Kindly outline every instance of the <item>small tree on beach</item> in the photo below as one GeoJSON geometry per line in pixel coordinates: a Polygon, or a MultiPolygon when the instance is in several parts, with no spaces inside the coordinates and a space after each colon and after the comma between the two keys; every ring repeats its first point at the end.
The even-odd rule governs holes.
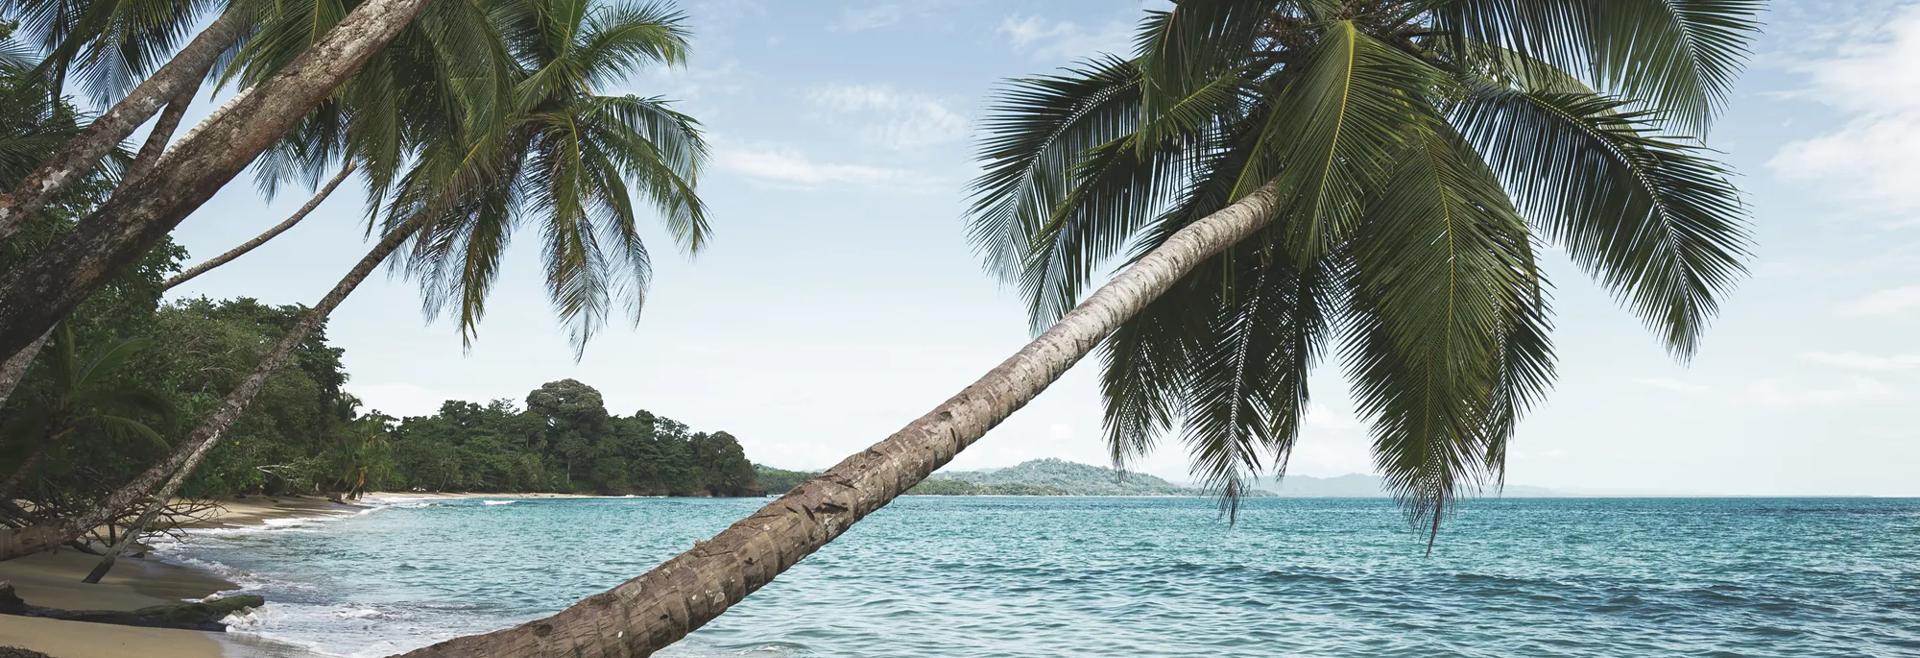
{"type": "Polygon", "coordinates": [[[413,657],[646,656],[697,629],[945,464],[1098,346],[1105,344],[1107,416],[1116,461],[1140,452],[1173,423],[1185,422],[1196,471],[1232,502],[1252,474],[1286,461],[1305,407],[1305,375],[1329,343],[1339,341],[1364,414],[1374,425],[1376,462],[1411,514],[1432,534],[1458,496],[1500,476],[1513,424],[1548,385],[1552,373],[1544,284],[1535,261],[1536,241],[1554,240],[1656,330],[1676,356],[1690,356],[1717,300],[1743,271],[1746,219],[1735,189],[1695,140],[1722,104],[1754,30],[1759,2],[1624,0],[1190,0],[1144,20],[1133,59],[1099,58],[1060,75],[1014,81],[987,124],[972,228],[992,271],[1022,283],[1041,331],[1033,342],[926,415],[653,570],[547,618],[410,652],[413,657]],[[1128,263],[1109,283],[1083,296],[1093,269],[1115,256],[1128,263]]]}

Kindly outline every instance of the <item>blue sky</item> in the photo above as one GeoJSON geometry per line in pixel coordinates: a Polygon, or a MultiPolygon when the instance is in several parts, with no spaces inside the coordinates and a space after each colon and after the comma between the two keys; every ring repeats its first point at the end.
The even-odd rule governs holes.
{"type": "MultiPolygon", "coordinates": [[[[541,291],[537,240],[522,240],[511,253],[476,344],[464,351],[454,325],[425,319],[413,284],[395,276],[371,280],[336,312],[328,334],[345,351],[351,390],[371,406],[399,416],[432,412],[443,399],[520,398],[542,382],[571,376],[598,387],[616,414],[644,409],[739,436],[754,460],[784,467],[821,468],[884,437],[962,387],[1026,341],[1022,303],[983,272],[964,241],[963,214],[975,126],[997,82],[1128,45],[1139,2],[944,0],[835,4],[740,0],[686,1],[696,47],[688,67],[634,76],[621,91],[674,98],[704,123],[715,153],[700,192],[712,207],[717,240],[695,260],[676,255],[663,231],[651,234],[657,275],[641,323],[603,331],[577,362],[541,291]]],[[[1524,422],[1512,450],[1509,482],[1575,490],[1702,493],[1920,495],[1920,434],[1913,411],[1920,396],[1920,187],[1920,8],[1909,2],[1778,2],[1728,111],[1708,140],[1737,171],[1752,208],[1758,245],[1752,276],[1731,296],[1692,363],[1675,364],[1651,334],[1560,256],[1552,268],[1561,377],[1552,397],[1524,422]]],[[[359,194],[343,189],[306,223],[255,253],[184,286],[182,295],[251,296],[278,303],[312,303],[364,252],[359,194]]],[[[1095,364],[1090,361],[957,459],[954,468],[1001,466],[1041,456],[1104,464],[1095,364]]],[[[1319,476],[1371,471],[1367,440],[1334,361],[1314,378],[1315,401],[1290,472],[1319,476]]],[[[305,199],[298,191],[267,201],[238,180],[175,233],[198,258],[217,253],[284,217],[305,199]]],[[[1184,452],[1173,437],[1135,468],[1177,480],[1187,479],[1184,452]]]]}

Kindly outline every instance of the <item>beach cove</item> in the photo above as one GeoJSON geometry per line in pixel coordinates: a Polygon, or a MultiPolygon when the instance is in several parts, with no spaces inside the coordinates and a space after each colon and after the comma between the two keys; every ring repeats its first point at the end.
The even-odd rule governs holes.
{"type": "MultiPolygon", "coordinates": [[[[0,582],[9,582],[28,605],[69,610],[105,610],[126,611],[238,592],[243,587],[227,578],[215,564],[165,559],[165,546],[177,543],[170,540],[143,559],[123,559],[98,585],[80,582],[100,558],[65,548],[0,563],[0,582]]],[[[223,632],[141,627],[0,614],[0,647],[11,646],[39,651],[58,658],[80,658],[138,655],[156,658],[325,658],[329,655],[306,647],[272,640],[240,629],[223,632]]],[[[408,493],[404,494],[372,494],[363,504],[345,504],[317,498],[290,496],[257,496],[223,502],[204,522],[188,527],[187,533],[255,532],[355,516],[399,501],[403,502],[492,497],[473,494],[408,493]]],[[[563,497],[556,494],[523,494],[515,498],[563,497]]]]}

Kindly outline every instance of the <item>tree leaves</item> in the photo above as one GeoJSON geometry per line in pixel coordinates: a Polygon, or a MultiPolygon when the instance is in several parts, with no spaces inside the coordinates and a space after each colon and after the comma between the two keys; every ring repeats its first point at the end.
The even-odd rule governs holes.
{"type": "Polygon", "coordinates": [[[1284,204],[1270,227],[1202,264],[1106,340],[1103,385],[1109,446],[1117,464],[1151,449],[1163,433],[1182,431],[1195,476],[1221,492],[1227,513],[1258,472],[1283,470],[1307,402],[1306,377],[1324,344],[1337,337],[1360,413],[1372,426],[1376,465],[1430,541],[1458,498],[1503,481],[1508,444],[1520,417],[1550,389],[1554,375],[1547,285],[1534,258],[1536,239],[1560,244],[1685,357],[1746,259],[1745,213],[1725,171],[1688,139],[1665,136],[1662,125],[1701,130],[1724,98],[1753,29],[1754,2],[1735,0],[1445,0],[1430,3],[1226,2],[1199,0],[1145,17],[1134,61],[1110,59],[1071,75],[1020,80],[987,125],[972,215],[973,238],[991,270],[1019,283],[1039,324],[1075,305],[1096,269],[1125,250],[1136,257],[1251,189],[1277,182],[1284,204]]]}
{"type": "Polygon", "coordinates": [[[1633,311],[1659,333],[1674,354],[1685,359],[1695,351],[1706,321],[1718,308],[1718,298],[1745,272],[1748,238],[1745,209],[1724,168],[1706,157],[1701,148],[1655,134],[1646,114],[1624,111],[1625,102],[1592,94],[1523,92],[1480,86],[1461,105],[1454,120],[1500,174],[1517,205],[1550,238],[1565,247],[1576,262],[1600,278],[1633,311]]]}

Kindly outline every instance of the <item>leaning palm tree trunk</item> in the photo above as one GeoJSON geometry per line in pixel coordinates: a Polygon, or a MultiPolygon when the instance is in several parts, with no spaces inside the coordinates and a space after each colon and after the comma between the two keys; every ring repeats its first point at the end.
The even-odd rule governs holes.
{"type": "MultiPolygon", "coordinates": [[[[83,514],[18,529],[0,529],[0,560],[11,559],[69,542],[133,506],[144,502],[149,507],[126,532],[135,536],[175,494],[235,420],[243,412],[273,374],[288,361],[292,353],[370,273],[428,220],[424,212],[391,231],[273,346],[260,363],[189,436],[168,458],[153,466],[109,496],[107,502],[83,514]]],[[[127,542],[116,543],[109,561],[127,542]]]]}
{"type": "MultiPolygon", "coordinates": [[[[185,86],[171,99],[147,137],[141,149],[125,174],[116,192],[152,170],[159,160],[199,86],[199,81],[195,80],[192,84],[185,86]]],[[[18,385],[52,333],[51,327],[28,346],[0,362],[0,404],[4,404],[18,385]]]]}
{"type": "Polygon", "coordinates": [[[21,181],[14,193],[0,196],[0,241],[10,237],[26,219],[77,181],[102,158],[139,126],[184,93],[189,99],[218,57],[245,34],[249,19],[236,2],[167,62],[91,123],[45,163],[21,181]]]}
{"type": "Polygon", "coordinates": [[[0,355],[14,355],[114,276],[127,269],[276,140],[410,24],[430,0],[370,0],[357,6],[287,67],[253,89],[243,92],[199,125],[163,156],[154,171],[115,195],[65,235],[20,266],[0,274],[0,355]]]}
{"type": "Polygon", "coordinates": [[[50,327],[25,348],[0,362],[0,404],[4,404],[23,379],[41,350],[49,339],[53,331],[50,327]]]}
{"type": "Polygon", "coordinates": [[[210,270],[225,264],[251,251],[295,226],[317,208],[355,169],[355,163],[349,160],[335,176],[328,181],[302,206],[286,219],[253,238],[215,257],[181,272],[164,282],[162,290],[169,290],[210,270]]]}
{"type": "Polygon", "coordinates": [[[1270,183],[1241,200],[1186,227],[1106,284],[1029,344],[961,392],[881,442],[845,460],[711,538],[642,575],[547,618],[486,634],[457,638],[405,654],[407,658],[457,658],[547,656],[605,658],[649,655],[695,630],[932,473],[1040,393],[1125,320],[1133,316],[1200,262],[1249,236],[1271,221],[1279,207],[1277,184],[1270,183]]]}

